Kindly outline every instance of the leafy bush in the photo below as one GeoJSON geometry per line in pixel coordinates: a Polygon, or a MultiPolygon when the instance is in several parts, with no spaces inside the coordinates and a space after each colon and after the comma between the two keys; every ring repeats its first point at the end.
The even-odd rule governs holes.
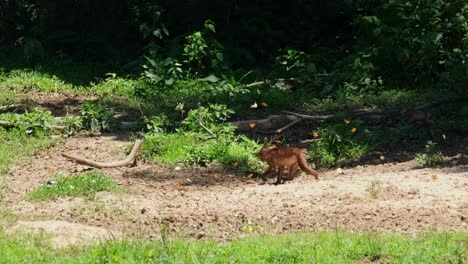
{"type": "Polygon", "coordinates": [[[164,163],[173,165],[180,164],[192,164],[205,165],[211,163],[219,163],[244,169],[258,167],[258,160],[254,155],[258,150],[258,145],[253,141],[244,136],[235,136],[234,129],[230,124],[224,123],[233,111],[229,109],[224,105],[211,105],[207,108],[203,107],[189,111],[188,116],[183,122],[182,127],[174,133],[168,133],[161,129],[165,124],[164,118],[158,117],[155,120],[152,132],[146,135],[144,143],[141,151],[142,155],[164,163]]]}
{"type": "Polygon", "coordinates": [[[109,130],[115,126],[114,111],[110,110],[106,106],[99,103],[95,103],[88,101],[86,101],[81,104],[80,115],[82,119],[82,127],[89,130],[93,132],[104,130],[109,130]]]}
{"type": "Polygon", "coordinates": [[[27,194],[27,198],[31,199],[42,200],[63,196],[78,196],[91,197],[98,192],[105,191],[117,191],[122,189],[118,185],[113,182],[105,175],[95,170],[93,171],[78,175],[67,177],[60,174],[56,174],[54,179],[48,181],[31,192],[27,194]]]}
{"type": "Polygon", "coordinates": [[[416,163],[424,167],[433,167],[441,164],[443,160],[443,157],[441,152],[436,150],[436,147],[437,143],[430,141],[428,141],[425,147],[425,153],[420,153],[416,154],[416,163]]]}
{"type": "Polygon", "coordinates": [[[309,151],[309,155],[314,159],[319,160],[319,163],[323,166],[328,167],[332,166],[341,161],[348,159],[358,159],[365,155],[368,149],[367,144],[360,140],[357,134],[361,133],[359,127],[362,121],[356,120],[352,121],[345,119],[345,124],[336,124],[317,130],[321,140],[318,141],[309,151]]]}

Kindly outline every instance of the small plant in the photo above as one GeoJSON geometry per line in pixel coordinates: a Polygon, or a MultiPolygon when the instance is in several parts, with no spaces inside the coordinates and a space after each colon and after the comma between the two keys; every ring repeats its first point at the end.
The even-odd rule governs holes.
{"type": "Polygon", "coordinates": [[[437,143],[430,141],[428,141],[425,147],[425,153],[417,153],[415,159],[416,159],[416,163],[424,167],[433,167],[441,164],[443,160],[443,157],[441,152],[436,150],[436,147],[437,143]]]}
{"type": "Polygon", "coordinates": [[[83,128],[82,118],[81,117],[77,117],[71,116],[73,117],[66,117],[66,118],[63,122],[66,127],[66,131],[68,136],[70,136],[74,134],[83,128]]]}
{"type": "Polygon", "coordinates": [[[344,124],[335,124],[319,130],[316,135],[322,139],[314,145],[309,152],[309,154],[313,159],[317,159],[322,166],[328,167],[332,166],[341,161],[349,159],[359,159],[367,153],[368,148],[366,144],[360,140],[357,134],[360,133],[359,127],[362,122],[358,120],[351,121],[351,120],[344,119],[344,124]]]}
{"type": "Polygon", "coordinates": [[[222,44],[217,41],[212,37],[210,39],[210,34],[215,33],[215,24],[211,20],[207,20],[204,24],[204,30],[200,31],[196,31],[189,35],[185,38],[186,42],[184,46],[184,52],[183,54],[186,59],[187,64],[192,65],[192,70],[196,73],[199,71],[207,70],[205,69],[216,71],[219,69],[224,67],[223,62],[224,62],[223,49],[222,44]]]}
{"type": "Polygon", "coordinates": [[[193,131],[199,133],[200,135],[205,134],[207,135],[204,137],[210,137],[208,130],[215,134],[220,133],[228,134],[229,135],[233,134],[233,130],[231,126],[223,124],[234,112],[225,105],[215,104],[211,104],[207,107],[200,106],[198,109],[189,111],[187,118],[182,122],[183,128],[189,131],[193,131]]]}
{"type": "Polygon", "coordinates": [[[149,63],[142,66],[145,69],[144,74],[148,79],[155,83],[159,83],[164,81],[164,84],[168,85],[172,85],[175,80],[183,79],[184,75],[184,70],[183,72],[182,65],[177,60],[169,57],[163,60],[154,60],[148,57],[145,57],[149,63]]]}
{"type": "Polygon", "coordinates": [[[154,116],[145,119],[146,126],[149,132],[152,133],[160,133],[164,132],[167,127],[168,127],[170,123],[169,120],[165,114],[161,114],[161,115],[154,116]]]}
{"type": "Polygon", "coordinates": [[[370,197],[374,199],[378,198],[379,194],[381,193],[381,189],[382,183],[380,180],[372,180],[369,184],[366,189],[366,191],[370,196],[370,197]]]}
{"type": "Polygon", "coordinates": [[[80,115],[82,118],[82,127],[91,131],[91,132],[95,132],[103,130],[110,130],[114,125],[114,111],[110,110],[104,105],[98,103],[94,103],[89,101],[86,101],[82,103],[80,111],[80,115]]]}
{"type": "Polygon", "coordinates": [[[41,200],[63,196],[76,196],[93,197],[97,192],[106,191],[114,191],[122,189],[117,184],[113,182],[105,175],[95,170],[93,171],[78,175],[67,177],[57,173],[54,180],[49,180],[41,186],[28,194],[27,193],[27,198],[41,200]]]}

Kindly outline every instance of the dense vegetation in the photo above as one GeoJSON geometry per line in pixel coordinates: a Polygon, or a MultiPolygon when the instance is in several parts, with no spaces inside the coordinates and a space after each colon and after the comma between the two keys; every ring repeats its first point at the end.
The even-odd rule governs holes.
{"type": "MultiPolygon", "coordinates": [[[[260,105],[255,117],[286,110],[305,112],[341,111],[346,119],[346,108],[379,107],[394,109],[421,105],[435,101],[465,100],[468,83],[468,67],[466,62],[468,49],[468,4],[464,1],[383,0],[379,1],[295,1],[284,3],[237,1],[191,1],[187,3],[178,1],[65,1],[55,2],[24,0],[17,1],[0,1],[1,58],[2,62],[2,88],[8,91],[27,90],[50,91],[63,90],[82,91],[91,90],[101,95],[99,102],[89,102],[82,106],[82,122],[67,131],[72,132],[78,128],[111,130],[115,127],[112,118],[113,113],[105,110],[111,105],[126,113],[143,113],[149,128],[147,155],[171,164],[177,163],[238,162],[231,156],[255,150],[247,137],[235,137],[227,121],[244,118],[255,101],[260,105]],[[175,149],[177,142],[195,142],[178,160],[164,156],[164,149],[175,149]],[[210,135],[197,124],[201,118],[219,136],[212,147],[198,145],[210,135]],[[174,124],[184,120],[183,127],[174,134],[174,124]],[[171,142],[158,150],[152,142],[171,142]],[[237,142],[235,147],[225,143],[231,141],[237,142]]],[[[311,146],[315,160],[323,166],[330,166],[347,159],[358,159],[371,150],[408,137],[419,140],[422,147],[431,136],[412,124],[403,122],[397,130],[371,129],[360,120],[353,120],[354,125],[332,124],[317,124],[315,131],[324,140],[311,146]]],[[[452,121],[437,121],[436,128],[445,136],[451,128],[466,130],[467,108],[460,105],[445,106],[437,111],[452,121]]],[[[255,167],[252,156],[238,157],[245,166],[255,167]]]]}
{"type": "MultiPolygon", "coordinates": [[[[232,121],[260,119],[287,110],[313,115],[335,115],[331,119],[301,124],[281,134],[278,141],[307,148],[314,167],[329,167],[353,161],[386,160],[388,152],[408,153],[422,166],[441,166],[450,147],[460,149],[468,144],[468,3],[464,0],[420,0],[264,1],[187,1],[111,0],[91,1],[0,0],[0,203],[8,183],[4,176],[9,165],[37,150],[49,147],[59,141],[57,135],[70,136],[80,130],[97,131],[114,131],[123,127],[123,121],[134,121],[133,132],[144,139],[141,155],[156,162],[177,166],[206,165],[210,163],[223,163],[228,169],[244,171],[250,177],[261,171],[261,164],[255,154],[264,135],[255,129],[256,123],[249,124],[253,130],[238,134],[232,121]],[[43,92],[86,94],[92,99],[81,102],[76,115],[55,117],[50,111],[37,110],[28,95],[43,92]],[[389,115],[383,120],[370,120],[352,115],[354,110],[378,110],[389,115]],[[419,123],[399,115],[418,108],[426,117],[419,123]],[[26,109],[7,111],[1,108],[24,104],[26,109]]],[[[29,261],[57,263],[184,262],[244,262],[277,263],[295,262],[344,263],[352,262],[433,263],[438,262],[463,263],[466,259],[466,234],[431,234],[416,238],[400,235],[353,234],[340,232],[258,237],[226,243],[182,242],[167,240],[161,226],[162,242],[128,241],[112,241],[93,246],[55,250],[43,236],[5,234],[0,226],[0,262],[13,263],[29,261]]],[[[93,197],[96,192],[123,190],[103,174],[94,171],[70,177],[57,176],[24,197],[41,200],[63,196],[93,197]]],[[[0,218],[5,218],[6,211],[0,210],[0,218]]]]}

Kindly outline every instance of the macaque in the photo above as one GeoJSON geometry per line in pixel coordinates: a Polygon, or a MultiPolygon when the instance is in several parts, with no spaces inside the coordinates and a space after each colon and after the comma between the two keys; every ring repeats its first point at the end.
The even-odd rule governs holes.
{"type": "Polygon", "coordinates": [[[265,144],[258,154],[259,157],[262,162],[266,162],[270,167],[263,173],[262,178],[266,182],[266,177],[277,172],[278,175],[275,184],[280,184],[285,182],[283,181],[288,181],[293,180],[295,174],[298,168],[299,167],[309,175],[313,175],[317,181],[319,178],[317,172],[310,168],[310,167],[307,163],[304,151],[300,148],[271,145],[271,143],[265,143],[265,144]],[[289,176],[285,179],[282,178],[284,171],[285,167],[289,167],[289,176]]]}

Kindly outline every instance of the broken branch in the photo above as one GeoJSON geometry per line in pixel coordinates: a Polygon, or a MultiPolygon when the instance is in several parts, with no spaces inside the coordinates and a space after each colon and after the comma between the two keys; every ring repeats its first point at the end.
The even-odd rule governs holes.
{"type": "Polygon", "coordinates": [[[28,107],[28,105],[24,104],[10,104],[12,105],[8,105],[0,106],[0,112],[5,112],[18,109],[20,108],[27,109],[28,107]]]}
{"type": "Polygon", "coordinates": [[[96,168],[110,168],[134,165],[135,163],[136,158],[140,150],[142,142],[142,140],[136,140],[134,145],[129,155],[125,160],[113,162],[105,163],[90,160],[63,153],[61,155],[79,164],[80,164],[96,168]]]}

